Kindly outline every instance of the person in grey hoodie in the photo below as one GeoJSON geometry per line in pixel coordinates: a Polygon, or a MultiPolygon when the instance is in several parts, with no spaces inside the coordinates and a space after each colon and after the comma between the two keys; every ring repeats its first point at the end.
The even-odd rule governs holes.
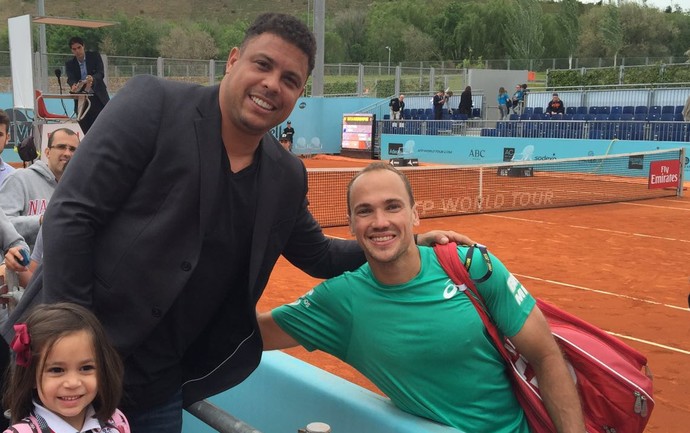
{"type": "Polygon", "coordinates": [[[0,187],[0,208],[29,246],[33,248],[42,220],[43,215],[54,190],[74,152],[79,144],[79,138],[73,130],[66,128],[60,128],[50,134],[45,152],[47,163],[39,159],[26,169],[17,170],[10,175],[0,187]]]}

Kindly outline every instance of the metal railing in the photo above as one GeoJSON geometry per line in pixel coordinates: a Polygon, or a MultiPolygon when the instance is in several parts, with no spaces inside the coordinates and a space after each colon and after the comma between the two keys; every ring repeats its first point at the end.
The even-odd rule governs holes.
{"type": "MultiPolygon", "coordinates": [[[[328,64],[324,66],[324,75],[331,78],[327,82],[345,82],[340,86],[325,87],[328,94],[351,95],[369,95],[383,97],[395,93],[394,88],[403,93],[428,92],[441,86],[459,89],[464,87],[468,68],[512,70],[525,70],[543,72],[551,70],[613,67],[614,63],[612,58],[557,58],[543,59],[493,59],[474,62],[460,61],[442,61],[400,62],[389,65],[385,62],[375,62],[356,64],[328,64]]],[[[210,84],[217,82],[224,74],[225,60],[209,60],[133,57],[123,56],[103,56],[106,67],[106,74],[110,91],[114,93],[133,75],[148,74],[174,79],[210,84]]],[[[47,53],[44,58],[36,54],[34,63],[36,69],[37,87],[49,92],[57,91],[57,83],[40,73],[38,65],[45,61],[47,72],[59,68],[64,69],[64,62],[72,57],[68,54],[47,53]]],[[[625,68],[661,64],[665,65],[687,63],[689,59],[678,57],[630,57],[618,59],[615,66],[625,68]]],[[[9,52],[0,50],[0,92],[11,92],[9,52]]]]}
{"type": "Polygon", "coordinates": [[[260,431],[247,424],[214,405],[206,400],[202,400],[189,406],[186,410],[217,431],[221,433],[261,433],[260,431]]]}

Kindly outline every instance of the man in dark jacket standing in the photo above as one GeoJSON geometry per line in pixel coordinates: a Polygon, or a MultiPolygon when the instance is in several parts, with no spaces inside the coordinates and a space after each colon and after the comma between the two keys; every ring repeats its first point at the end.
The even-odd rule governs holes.
{"type": "MultiPolygon", "coordinates": [[[[78,303],[95,312],[123,359],[125,398],[121,405],[134,433],[181,433],[182,408],[234,386],[246,378],[258,365],[263,347],[256,319],[256,305],[280,256],[315,278],[329,278],[361,266],[366,258],[356,242],[326,237],[308,209],[306,169],[299,158],[284,151],[269,131],[286,120],[302,93],[315,63],[316,39],[303,22],[282,13],[261,14],[246,31],[244,42],[231,49],[222,81],[213,87],[160,79],[149,75],[134,76],[105,109],[92,134],[88,132],[52,196],[43,224],[44,259],[6,325],[0,329],[6,342],[13,340],[13,325],[33,305],[61,300],[78,303]]],[[[456,234],[434,236],[419,234],[419,242],[457,240],[456,234]]]]}
{"type": "Polygon", "coordinates": [[[398,98],[392,98],[389,103],[390,111],[391,111],[390,116],[390,120],[398,120],[402,119],[402,113],[404,109],[405,105],[404,100],[404,95],[400,94],[398,98]]]}
{"type": "Polygon", "coordinates": [[[82,115],[83,108],[80,110],[75,100],[75,111],[80,119],[79,124],[85,135],[95,120],[109,100],[107,88],[104,79],[105,75],[103,62],[99,53],[94,51],[85,51],[84,40],[79,37],[72,37],[69,41],[69,45],[74,57],[66,62],[65,66],[67,77],[67,81],[70,87],[70,91],[74,93],[83,92],[89,93],[88,99],[90,104],[88,104],[88,111],[82,115]]]}

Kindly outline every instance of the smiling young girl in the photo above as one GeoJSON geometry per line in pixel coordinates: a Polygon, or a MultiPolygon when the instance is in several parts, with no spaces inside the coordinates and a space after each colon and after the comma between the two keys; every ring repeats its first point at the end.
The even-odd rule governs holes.
{"type": "Polygon", "coordinates": [[[104,433],[129,433],[129,426],[125,417],[117,408],[122,392],[123,367],[119,355],[110,343],[100,324],[93,313],[77,305],[66,303],[59,303],[50,305],[39,305],[30,312],[25,322],[14,325],[15,336],[10,346],[15,354],[15,364],[8,371],[3,401],[4,406],[10,410],[12,426],[4,433],[20,433],[24,432],[83,433],[97,431],[104,433]]]}

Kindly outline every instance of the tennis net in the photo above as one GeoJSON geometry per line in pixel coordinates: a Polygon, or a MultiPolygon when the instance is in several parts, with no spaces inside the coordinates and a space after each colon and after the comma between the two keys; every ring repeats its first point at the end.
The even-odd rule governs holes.
{"type": "MultiPolygon", "coordinates": [[[[413,189],[420,217],[427,218],[468,214],[562,207],[630,201],[679,195],[683,194],[683,169],[687,163],[683,148],[633,153],[540,161],[525,161],[469,166],[425,166],[400,168],[409,179],[413,189]]],[[[322,226],[327,227],[347,225],[346,187],[350,180],[360,169],[308,169],[310,211],[322,226]]]]}

